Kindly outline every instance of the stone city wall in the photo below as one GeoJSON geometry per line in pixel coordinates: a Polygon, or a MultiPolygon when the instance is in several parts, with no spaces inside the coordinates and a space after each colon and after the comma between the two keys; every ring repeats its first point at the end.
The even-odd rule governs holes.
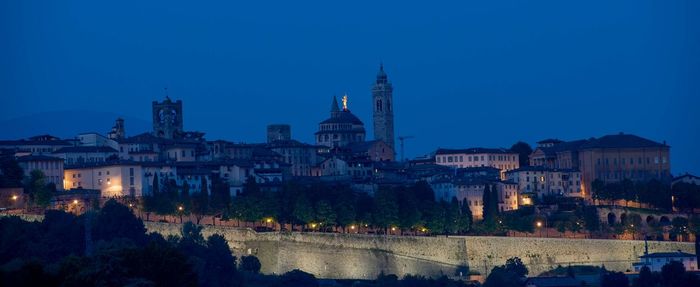
{"type": "MultiPolygon", "coordinates": [[[[485,274],[495,266],[503,264],[510,257],[519,256],[528,267],[533,275],[546,271],[559,265],[604,265],[608,270],[624,271],[632,268],[632,264],[644,253],[644,241],[543,238],[490,237],[472,236],[428,237],[394,236],[381,236],[350,234],[310,233],[257,233],[251,230],[223,227],[207,226],[202,230],[205,236],[216,233],[221,234],[226,238],[237,256],[252,254],[259,258],[263,266],[263,272],[279,274],[295,269],[300,269],[322,278],[375,278],[381,272],[400,275],[417,274],[428,276],[453,275],[459,265],[468,265],[472,270],[485,274]]],[[[649,252],[675,251],[680,250],[695,254],[693,243],[649,241],[649,252]]],[[[165,236],[179,234],[179,224],[149,223],[145,224],[149,231],[158,232],[165,236]]]]}
{"type": "MultiPolygon", "coordinates": [[[[276,232],[258,233],[250,229],[212,226],[204,226],[202,235],[221,234],[227,239],[236,256],[256,255],[262,263],[262,273],[279,274],[295,269],[300,269],[313,274],[320,278],[340,278],[373,279],[381,272],[402,276],[406,274],[418,274],[426,276],[453,275],[458,266],[467,265],[472,270],[486,275],[494,266],[503,264],[510,257],[520,257],[529,269],[532,276],[561,265],[603,265],[610,270],[620,271],[631,270],[633,265],[644,252],[644,241],[583,239],[461,236],[443,237],[381,236],[371,235],[320,233],[280,233],[276,232]]],[[[679,250],[695,254],[693,243],[649,241],[649,252],[666,252],[679,250]]],[[[144,222],[148,231],[160,233],[164,236],[180,234],[181,224],[144,222]]],[[[42,220],[44,216],[22,215],[25,220],[42,220]]]]}

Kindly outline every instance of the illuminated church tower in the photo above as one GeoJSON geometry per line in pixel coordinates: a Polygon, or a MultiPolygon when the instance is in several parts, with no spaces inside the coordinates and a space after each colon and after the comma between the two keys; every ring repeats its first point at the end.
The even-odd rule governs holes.
{"type": "Polygon", "coordinates": [[[391,84],[388,80],[387,75],[383,68],[383,64],[380,64],[380,68],[376,78],[376,81],[372,88],[373,106],[374,139],[383,141],[391,147],[394,148],[394,128],[393,105],[392,95],[393,89],[391,84]]]}

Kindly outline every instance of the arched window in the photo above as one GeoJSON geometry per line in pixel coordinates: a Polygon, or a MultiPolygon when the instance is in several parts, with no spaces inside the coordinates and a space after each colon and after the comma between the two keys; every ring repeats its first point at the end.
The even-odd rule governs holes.
{"type": "Polygon", "coordinates": [[[377,100],[376,107],[377,111],[380,111],[381,113],[382,109],[382,100],[380,99],[381,100],[377,100]]]}

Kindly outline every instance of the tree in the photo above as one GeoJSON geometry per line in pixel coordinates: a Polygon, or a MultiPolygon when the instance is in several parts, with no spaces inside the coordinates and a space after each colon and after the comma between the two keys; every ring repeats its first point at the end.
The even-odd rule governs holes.
{"type": "Polygon", "coordinates": [[[325,200],[319,200],[316,204],[315,209],[316,221],[323,226],[326,227],[330,225],[335,225],[336,215],[329,202],[325,200]]]}
{"type": "Polygon", "coordinates": [[[53,195],[47,185],[45,176],[42,171],[38,170],[32,170],[29,176],[25,182],[25,193],[27,193],[32,203],[45,209],[50,203],[51,199],[53,195]]]}
{"type": "Polygon", "coordinates": [[[284,274],[280,277],[281,285],[279,286],[302,287],[318,287],[318,282],[315,277],[311,274],[302,271],[298,269],[293,270],[288,272],[284,274]]]}
{"type": "Polygon", "coordinates": [[[241,270],[255,274],[259,273],[261,268],[261,264],[258,258],[254,256],[250,255],[251,256],[245,256],[241,257],[241,264],[240,266],[241,270]]]}
{"type": "Polygon", "coordinates": [[[345,199],[341,199],[341,201],[336,205],[335,212],[337,216],[336,221],[340,226],[344,228],[355,221],[356,214],[355,209],[353,203],[345,199]]]}
{"type": "Polygon", "coordinates": [[[688,231],[689,221],[687,218],[683,217],[674,217],[671,222],[672,228],[670,232],[671,236],[675,237],[680,236],[684,236],[688,234],[688,231]]]}
{"type": "Polygon", "coordinates": [[[647,266],[643,266],[640,270],[640,272],[638,277],[633,286],[636,287],[652,287],[656,286],[658,280],[656,278],[652,273],[649,267],[647,266]]]}
{"type": "Polygon", "coordinates": [[[521,277],[514,273],[509,271],[503,266],[498,266],[493,268],[483,284],[484,287],[521,287],[521,277]]]}
{"type": "Polygon", "coordinates": [[[601,282],[601,287],[627,287],[629,286],[629,282],[627,277],[624,273],[620,272],[606,272],[602,275],[601,282]]]}
{"type": "Polygon", "coordinates": [[[228,209],[231,203],[231,196],[228,184],[222,180],[215,177],[212,181],[212,188],[211,193],[210,206],[214,212],[221,212],[228,209]]]}
{"type": "Polygon", "coordinates": [[[661,285],[664,286],[670,287],[681,286],[685,286],[682,284],[686,273],[684,265],[680,262],[676,261],[671,261],[662,267],[661,274],[661,285]]]}
{"type": "Polygon", "coordinates": [[[505,266],[505,270],[513,273],[520,277],[525,277],[529,272],[527,268],[520,258],[518,257],[512,257],[507,260],[505,266]]]}
{"type": "Polygon", "coordinates": [[[462,202],[460,208],[460,215],[458,221],[458,227],[459,233],[463,234],[469,232],[471,229],[473,217],[471,210],[469,206],[466,197],[462,202]]]}
{"type": "Polygon", "coordinates": [[[93,233],[96,240],[103,240],[108,241],[117,238],[127,238],[138,244],[145,244],[146,240],[145,234],[146,229],[143,223],[140,219],[136,218],[129,208],[119,203],[115,199],[110,199],[105,204],[98,214],[93,227],[93,233]]]}
{"type": "Polygon", "coordinates": [[[204,255],[206,276],[201,276],[200,278],[203,282],[202,286],[232,286],[235,278],[236,268],[236,257],[233,255],[225,238],[218,234],[213,234],[207,238],[206,245],[206,251],[204,255]]]}
{"type": "Polygon", "coordinates": [[[311,204],[305,194],[301,194],[296,200],[294,207],[293,214],[294,220],[300,224],[305,225],[311,222],[314,218],[313,209],[311,204]]]}
{"type": "Polygon", "coordinates": [[[444,219],[445,223],[445,234],[454,234],[458,232],[460,228],[460,208],[459,203],[456,198],[453,197],[450,203],[444,202],[442,204],[443,208],[445,208],[445,215],[444,219]]]}
{"type": "Polygon", "coordinates": [[[446,228],[445,223],[445,218],[446,210],[442,204],[435,202],[431,202],[426,204],[428,209],[426,210],[425,215],[425,219],[426,227],[435,233],[441,233],[445,232],[446,228]]]}
{"type": "Polygon", "coordinates": [[[373,211],[375,225],[385,228],[388,232],[388,228],[392,225],[398,225],[398,212],[399,210],[396,193],[392,189],[386,188],[380,188],[376,193],[374,199],[374,213],[373,211]]]}
{"type": "Polygon", "coordinates": [[[591,184],[592,191],[592,195],[593,199],[598,200],[607,200],[611,198],[607,192],[607,191],[605,183],[603,181],[599,179],[595,179],[591,184]]]}
{"type": "Polygon", "coordinates": [[[484,224],[488,230],[493,230],[496,226],[496,218],[498,210],[498,203],[497,196],[493,196],[497,193],[494,186],[493,190],[490,185],[486,184],[483,193],[482,197],[483,207],[483,220],[484,224]]]}
{"type": "Polygon", "coordinates": [[[533,151],[530,145],[522,141],[518,141],[518,142],[512,145],[510,149],[512,151],[518,154],[519,158],[519,165],[520,167],[529,166],[529,156],[533,151]]]}
{"type": "Polygon", "coordinates": [[[399,226],[403,229],[409,230],[415,227],[420,224],[422,215],[419,208],[419,203],[416,197],[415,193],[408,191],[411,189],[402,189],[398,195],[399,199],[399,226]]]}
{"type": "Polygon", "coordinates": [[[201,221],[203,217],[209,213],[209,194],[207,186],[207,179],[204,177],[202,177],[202,189],[200,192],[196,193],[191,197],[191,201],[190,205],[197,221],[197,225],[201,221]]]}
{"type": "Polygon", "coordinates": [[[21,187],[24,176],[24,171],[18,163],[13,157],[0,157],[0,188],[7,187],[21,187]]]}
{"type": "Polygon", "coordinates": [[[583,211],[584,215],[583,216],[585,228],[590,232],[594,232],[599,230],[600,228],[600,221],[596,207],[592,206],[585,206],[583,211]]]}

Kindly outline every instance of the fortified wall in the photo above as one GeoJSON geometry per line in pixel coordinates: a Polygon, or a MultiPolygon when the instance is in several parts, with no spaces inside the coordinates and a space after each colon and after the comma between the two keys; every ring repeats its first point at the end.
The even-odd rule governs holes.
{"type": "MultiPolygon", "coordinates": [[[[427,276],[454,275],[456,268],[465,264],[472,270],[485,274],[495,266],[504,264],[508,258],[516,256],[521,258],[533,275],[552,269],[559,265],[604,265],[608,270],[623,271],[632,269],[632,265],[644,251],[644,241],[503,237],[470,237],[461,236],[437,237],[385,236],[350,234],[308,233],[257,233],[248,229],[235,229],[226,227],[204,226],[203,233],[205,237],[217,233],[223,235],[236,255],[256,255],[262,263],[262,272],[279,274],[295,269],[301,269],[320,278],[341,278],[374,279],[381,272],[402,276],[406,274],[418,274],[427,276]]],[[[695,253],[693,243],[649,241],[649,252],[681,251],[695,253]]],[[[174,224],[145,222],[147,229],[151,232],[158,232],[165,236],[179,234],[180,225],[174,224]]]]}

